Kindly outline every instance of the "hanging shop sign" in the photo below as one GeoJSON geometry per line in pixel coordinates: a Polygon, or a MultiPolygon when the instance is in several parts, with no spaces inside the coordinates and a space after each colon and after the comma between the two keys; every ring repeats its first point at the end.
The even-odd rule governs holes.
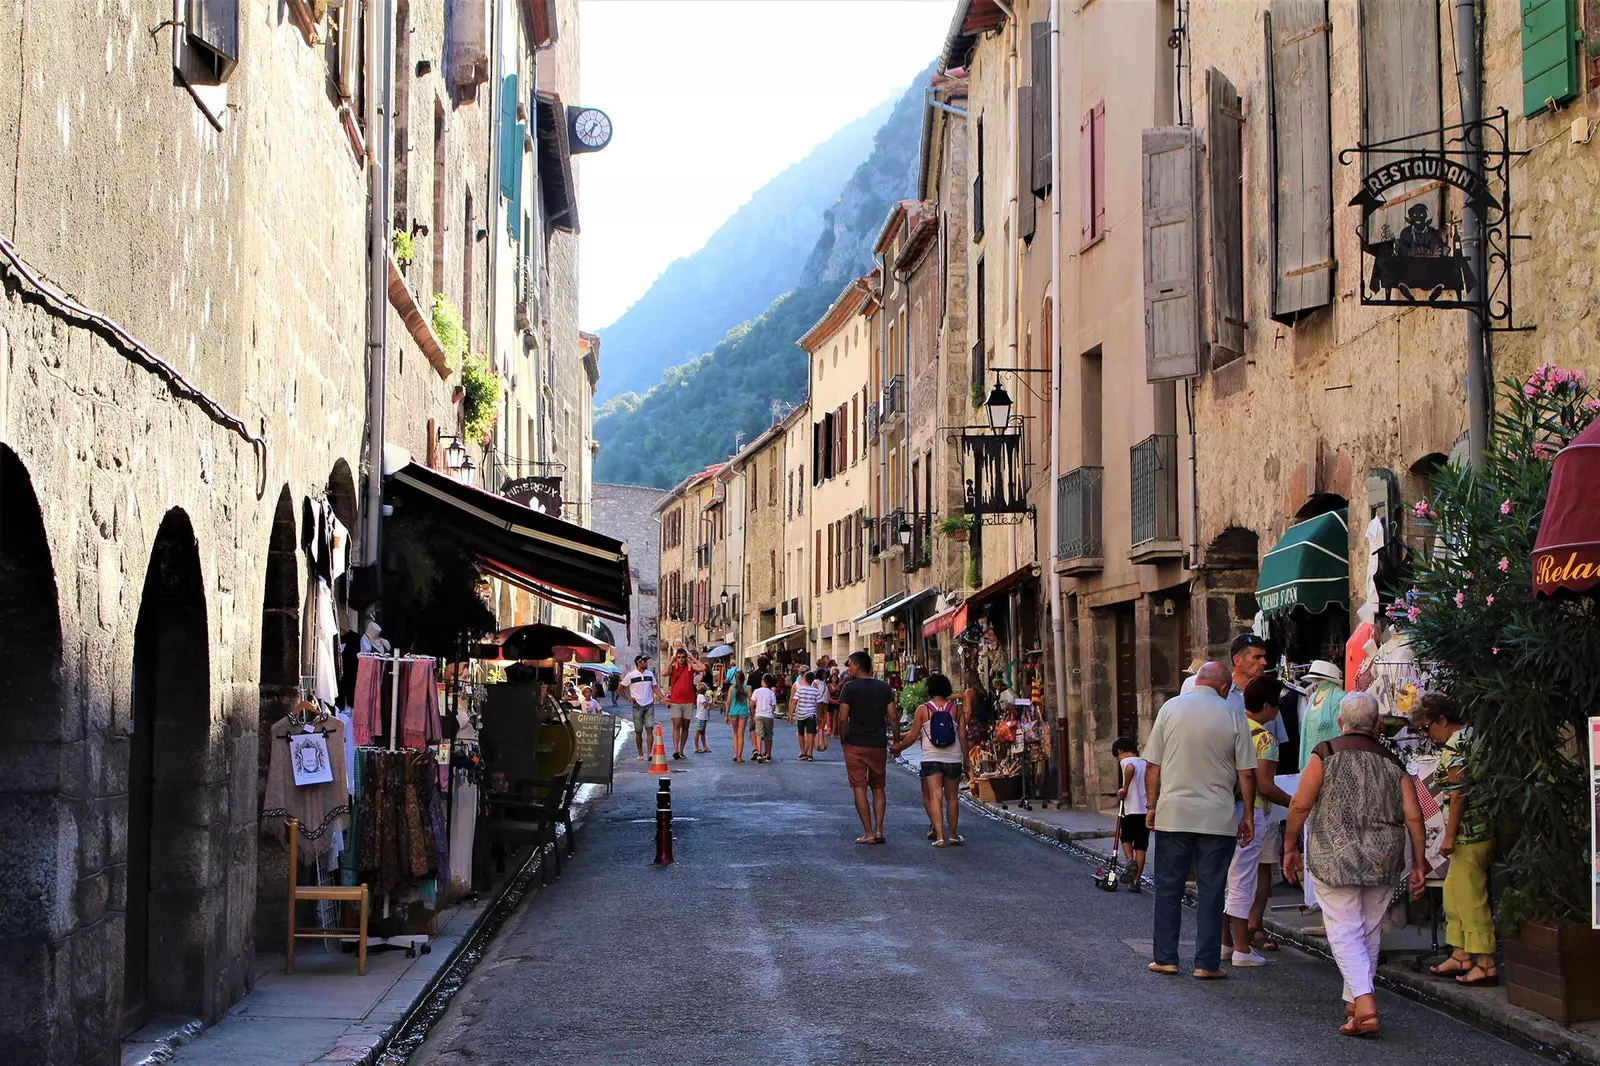
{"type": "Polygon", "coordinates": [[[1513,158],[1527,153],[1510,149],[1508,111],[1504,110],[1473,123],[1458,123],[1419,135],[1361,144],[1340,151],[1340,165],[1360,164],[1369,168],[1350,206],[1360,207],[1361,303],[1379,306],[1421,306],[1472,311],[1482,317],[1488,330],[1508,331],[1532,328],[1515,323],[1512,287],[1512,244],[1528,236],[1511,232],[1510,166],[1513,158]],[[1476,258],[1464,240],[1463,222],[1468,211],[1479,221],[1482,245],[1476,258]]]}
{"type": "Polygon", "coordinates": [[[962,434],[965,513],[974,516],[1024,514],[1030,511],[1025,491],[1023,475],[1022,438],[1020,433],[995,433],[985,430],[970,430],[962,434]]]}
{"type": "Polygon", "coordinates": [[[544,514],[560,518],[563,510],[562,477],[550,477],[525,477],[507,480],[502,486],[501,495],[516,501],[544,514]]]}

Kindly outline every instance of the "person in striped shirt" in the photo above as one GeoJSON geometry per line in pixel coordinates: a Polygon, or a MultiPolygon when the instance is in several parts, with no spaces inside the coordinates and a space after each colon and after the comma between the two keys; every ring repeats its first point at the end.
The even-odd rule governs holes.
{"type": "Polygon", "coordinates": [[[808,671],[804,676],[804,683],[795,686],[793,690],[794,712],[800,750],[799,759],[805,761],[814,761],[814,749],[817,733],[818,717],[818,706],[821,694],[815,684],[816,674],[808,671]]]}

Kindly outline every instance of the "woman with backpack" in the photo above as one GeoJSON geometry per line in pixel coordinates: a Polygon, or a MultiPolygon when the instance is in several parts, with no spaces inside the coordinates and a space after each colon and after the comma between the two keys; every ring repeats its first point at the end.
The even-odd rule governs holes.
{"type": "Polygon", "coordinates": [[[936,828],[941,825],[941,807],[943,812],[944,833],[932,842],[935,847],[961,846],[963,839],[958,833],[959,783],[963,768],[961,737],[965,728],[965,711],[951,699],[952,687],[950,680],[940,672],[928,675],[926,682],[929,699],[916,709],[910,728],[894,746],[894,753],[898,755],[916,741],[921,743],[921,776],[924,786],[924,801],[930,825],[936,828]]]}

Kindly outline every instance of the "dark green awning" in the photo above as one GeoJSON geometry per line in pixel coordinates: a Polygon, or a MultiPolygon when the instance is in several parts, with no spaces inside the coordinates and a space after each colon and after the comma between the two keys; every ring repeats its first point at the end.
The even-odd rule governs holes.
{"type": "Polygon", "coordinates": [[[1348,551],[1347,509],[1339,509],[1291,526],[1273,549],[1263,556],[1256,593],[1259,608],[1267,615],[1285,613],[1299,607],[1313,613],[1321,612],[1333,604],[1347,605],[1350,570],[1348,551]]]}

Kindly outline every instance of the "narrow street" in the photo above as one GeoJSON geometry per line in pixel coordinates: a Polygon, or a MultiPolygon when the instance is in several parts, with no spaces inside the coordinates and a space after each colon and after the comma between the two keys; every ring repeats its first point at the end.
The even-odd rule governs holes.
{"type": "Polygon", "coordinates": [[[1317,1063],[1431,1061],[1446,1047],[1451,1061],[1482,1065],[1544,1061],[1421,1005],[1380,992],[1384,1036],[1363,1042],[1337,1036],[1339,979],[1332,964],[1285,947],[1267,967],[1211,984],[1147,974],[1152,897],[1097,892],[1084,861],[964,807],[964,848],[939,850],[926,844],[914,776],[891,767],[886,847],[862,847],[837,744],[811,764],[797,763],[793,731],[780,721],[774,765],[731,764],[728,728],[712,724],[713,754],[674,764],[675,866],[653,868],[655,779],[627,754],[612,797],[597,799],[580,831],[578,852],[561,881],[527,900],[411,1062],[441,1066],[533,1063],[1317,1063]]]}

